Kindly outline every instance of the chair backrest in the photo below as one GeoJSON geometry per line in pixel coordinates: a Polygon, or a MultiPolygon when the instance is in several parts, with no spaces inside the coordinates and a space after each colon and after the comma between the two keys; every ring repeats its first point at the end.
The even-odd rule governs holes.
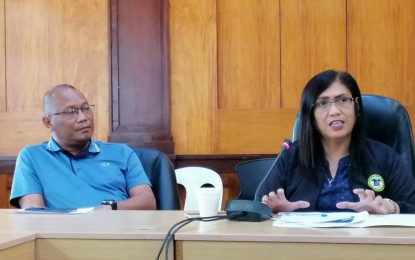
{"type": "Polygon", "coordinates": [[[221,178],[218,173],[210,169],[202,167],[183,167],[175,170],[176,174],[177,183],[183,185],[186,191],[186,195],[185,199],[184,208],[185,211],[198,211],[198,204],[196,194],[196,190],[206,184],[210,184],[216,188],[220,188],[221,192],[219,206],[218,210],[222,209],[221,208],[223,193],[223,184],[221,178]]]}
{"type": "Polygon", "coordinates": [[[158,210],[180,210],[180,202],[174,168],[171,162],[167,156],[161,152],[155,149],[139,147],[131,147],[138,156],[149,179],[151,183],[153,192],[156,200],[158,210]]]}
{"type": "MultiPolygon", "coordinates": [[[[415,157],[413,133],[410,119],[407,111],[404,106],[394,99],[376,95],[362,94],[362,101],[365,117],[365,125],[368,138],[374,139],[386,144],[393,148],[409,166],[415,176],[415,157]]],[[[293,127],[292,136],[293,142],[297,139],[300,117],[300,113],[298,113],[293,127]]]]}
{"type": "Polygon", "coordinates": [[[240,193],[237,198],[243,200],[255,200],[255,193],[259,185],[266,175],[270,169],[272,165],[276,158],[264,158],[262,159],[257,159],[245,161],[238,164],[235,167],[236,174],[239,182],[240,189],[240,193]]]}

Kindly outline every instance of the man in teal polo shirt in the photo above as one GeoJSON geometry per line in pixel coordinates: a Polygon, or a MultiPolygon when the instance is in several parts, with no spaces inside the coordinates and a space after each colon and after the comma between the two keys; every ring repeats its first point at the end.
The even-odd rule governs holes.
{"type": "Polygon", "coordinates": [[[26,147],[21,150],[17,158],[10,199],[11,205],[22,208],[36,207],[63,208],[97,207],[95,209],[156,209],[156,203],[147,176],[139,159],[132,149],[125,144],[107,143],[91,140],[94,128],[92,108],[82,93],[70,85],[63,84],[54,87],[47,92],[44,97],[44,112],[43,123],[52,132],[50,140],[39,145],[26,147]],[[106,205],[101,205],[103,201],[107,201],[106,205]]]}

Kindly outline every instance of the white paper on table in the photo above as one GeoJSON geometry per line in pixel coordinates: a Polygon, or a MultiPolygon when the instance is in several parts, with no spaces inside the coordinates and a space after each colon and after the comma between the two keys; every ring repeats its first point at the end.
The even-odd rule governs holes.
{"type": "Polygon", "coordinates": [[[355,223],[359,223],[365,221],[369,219],[369,215],[367,211],[361,212],[332,212],[328,213],[322,212],[283,212],[279,214],[281,218],[277,218],[274,222],[272,226],[291,227],[341,227],[350,225],[355,223]]]}
{"type": "Polygon", "coordinates": [[[22,209],[16,212],[19,212],[17,213],[36,214],[80,214],[87,213],[93,211],[94,207],[89,207],[85,208],[67,208],[63,209],[47,208],[32,208],[22,209]]]}
{"type": "Polygon", "coordinates": [[[415,214],[391,214],[385,215],[369,214],[365,211],[360,213],[348,212],[340,212],[326,213],[312,212],[306,213],[294,212],[291,216],[292,221],[288,220],[288,216],[284,218],[281,212],[281,217],[276,219],[273,223],[273,226],[278,227],[363,227],[386,226],[396,226],[415,227],[415,214]],[[309,215],[312,214],[329,214],[324,218],[332,220],[338,219],[339,221],[320,221],[323,216],[309,215]],[[350,221],[341,221],[346,219],[351,216],[355,217],[350,221]]]}

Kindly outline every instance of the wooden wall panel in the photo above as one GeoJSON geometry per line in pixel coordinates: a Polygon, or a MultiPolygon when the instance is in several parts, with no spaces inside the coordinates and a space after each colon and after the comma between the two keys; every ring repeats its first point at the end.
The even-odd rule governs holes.
{"type": "Polygon", "coordinates": [[[94,137],[103,140],[107,139],[109,127],[108,108],[109,91],[108,32],[108,1],[94,0],[87,1],[79,0],[18,0],[5,0],[5,20],[6,58],[6,86],[7,108],[0,116],[1,129],[0,136],[8,136],[10,140],[18,140],[12,147],[6,143],[0,143],[0,156],[15,155],[24,145],[40,143],[49,134],[46,128],[39,130],[42,108],[42,98],[45,91],[54,85],[62,83],[69,83],[80,89],[87,97],[91,104],[97,105],[94,111],[96,129],[94,137]],[[26,118],[34,112],[37,116],[23,122],[17,121],[22,118],[26,118]]]}
{"type": "Polygon", "coordinates": [[[269,154],[275,154],[279,152],[281,144],[285,138],[291,138],[291,131],[297,111],[297,109],[261,109],[234,110],[228,109],[226,110],[221,110],[219,114],[219,150],[223,153],[235,153],[235,151],[242,154],[254,154],[258,153],[269,154]]]}
{"type": "Polygon", "coordinates": [[[346,0],[317,0],[313,1],[299,0],[280,0],[281,4],[281,76],[282,108],[299,108],[301,94],[305,85],[312,76],[326,69],[333,69],[346,70],[346,0]]]}
{"type": "Polygon", "coordinates": [[[411,72],[414,66],[414,54],[410,47],[414,36],[414,1],[371,0],[367,1],[349,0],[318,0],[314,1],[298,0],[261,1],[247,0],[238,1],[224,0],[211,1],[206,9],[194,9],[203,5],[192,0],[173,0],[171,4],[171,30],[172,124],[176,154],[246,153],[272,153],[276,150],[271,140],[278,142],[291,135],[292,124],[299,103],[302,90],[309,79],[318,72],[330,68],[350,71],[357,79],[365,93],[382,94],[396,98],[406,105],[412,118],[414,114],[411,109],[414,97],[415,74],[411,72]],[[210,35],[200,40],[206,31],[203,25],[208,13],[217,20],[212,20],[210,35]],[[195,81],[195,75],[200,68],[205,69],[195,81]],[[217,60],[211,59],[207,61],[207,56],[217,54],[217,60]],[[215,32],[217,41],[209,41],[215,32]],[[217,69],[217,83],[215,76],[214,69],[217,69]],[[208,85],[214,89],[208,90],[208,85]]]}
{"type": "MultiPolygon", "coordinates": [[[[282,139],[289,136],[302,89],[311,76],[322,70],[330,68],[348,70],[356,77],[364,92],[390,96],[399,100],[408,108],[412,119],[415,115],[415,96],[414,51],[412,45],[415,39],[415,2],[410,0],[311,0],[209,0],[205,1],[187,0],[170,0],[170,68],[172,132],[174,138],[176,154],[255,153],[272,153],[278,150],[271,142],[280,143],[282,139]]],[[[0,5],[0,93],[0,137],[4,140],[13,140],[13,144],[0,143],[0,156],[15,155],[23,145],[39,142],[49,135],[40,123],[42,94],[52,85],[64,81],[77,85],[96,106],[96,138],[106,140],[108,132],[109,120],[108,105],[109,79],[108,52],[108,1],[104,0],[1,0],[0,5]],[[6,31],[1,34],[2,26],[6,31]],[[2,79],[2,70],[6,72],[2,79]]]]}
{"type": "Polygon", "coordinates": [[[218,4],[218,86],[219,109],[234,108],[246,109],[271,108],[280,108],[280,56],[279,23],[279,2],[274,0],[241,0],[237,1],[231,0],[220,0],[218,4]]]}
{"type": "Polygon", "coordinates": [[[356,78],[363,92],[368,93],[374,93],[391,97],[400,100],[406,107],[415,106],[415,51],[414,47],[415,39],[415,1],[409,0],[367,0],[363,1],[357,0],[349,0],[347,16],[348,18],[348,69],[356,78]]]}
{"type": "MultiPolygon", "coordinates": [[[[390,96],[400,101],[406,106],[415,126],[415,58],[415,49],[411,47],[415,41],[415,2],[410,0],[239,0],[170,0],[170,71],[172,132],[175,144],[175,153],[179,155],[252,154],[275,154],[284,138],[289,137],[303,87],[313,74],[329,68],[348,70],[358,80],[363,92],[390,96]]],[[[96,106],[96,138],[103,140],[107,139],[109,123],[109,89],[108,0],[0,0],[0,126],[0,150],[0,156],[16,155],[23,145],[37,143],[48,138],[49,134],[40,121],[42,115],[41,100],[44,91],[54,84],[65,82],[77,85],[96,106]]],[[[235,176],[229,173],[231,186],[235,176]]],[[[232,197],[235,193],[233,189],[227,196],[232,197]]]]}
{"type": "Polygon", "coordinates": [[[170,0],[170,41],[171,109],[172,131],[175,142],[175,153],[184,154],[208,154],[215,153],[215,146],[217,142],[217,125],[216,121],[217,95],[217,69],[216,0],[195,1],[191,0],[170,0]]]}
{"type": "Polygon", "coordinates": [[[9,200],[11,188],[12,180],[13,175],[1,172],[0,173],[0,208],[12,208],[10,204],[9,205],[9,200]]]}
{"type": "Polygon", "coordinates": [[[0,156],[8,156],[17,155],[20,149],[29,144],[37,144],[42,141],[49,140],[49,130],[43,125],[42,120],[43,112],[29,112],[14,112],[0,113],[0,123],[1,127],[0,134],[0,151],[0,156]]]}

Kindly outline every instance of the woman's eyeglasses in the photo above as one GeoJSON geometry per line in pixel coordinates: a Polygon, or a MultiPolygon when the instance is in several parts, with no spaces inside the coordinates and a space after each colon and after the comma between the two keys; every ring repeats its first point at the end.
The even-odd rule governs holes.
{"type": "Polygon", "coordinates": [[[322,111],[326,111],[330,109],[331,105],[331,104],[335,104],[336,107],[340,109],[345,108],[349,108],[355,99],[354,98],[346,97],[340,97],[333,100],[334,101],[324,100],[317,100],[313,105],[313,107],[322,111]]]}

